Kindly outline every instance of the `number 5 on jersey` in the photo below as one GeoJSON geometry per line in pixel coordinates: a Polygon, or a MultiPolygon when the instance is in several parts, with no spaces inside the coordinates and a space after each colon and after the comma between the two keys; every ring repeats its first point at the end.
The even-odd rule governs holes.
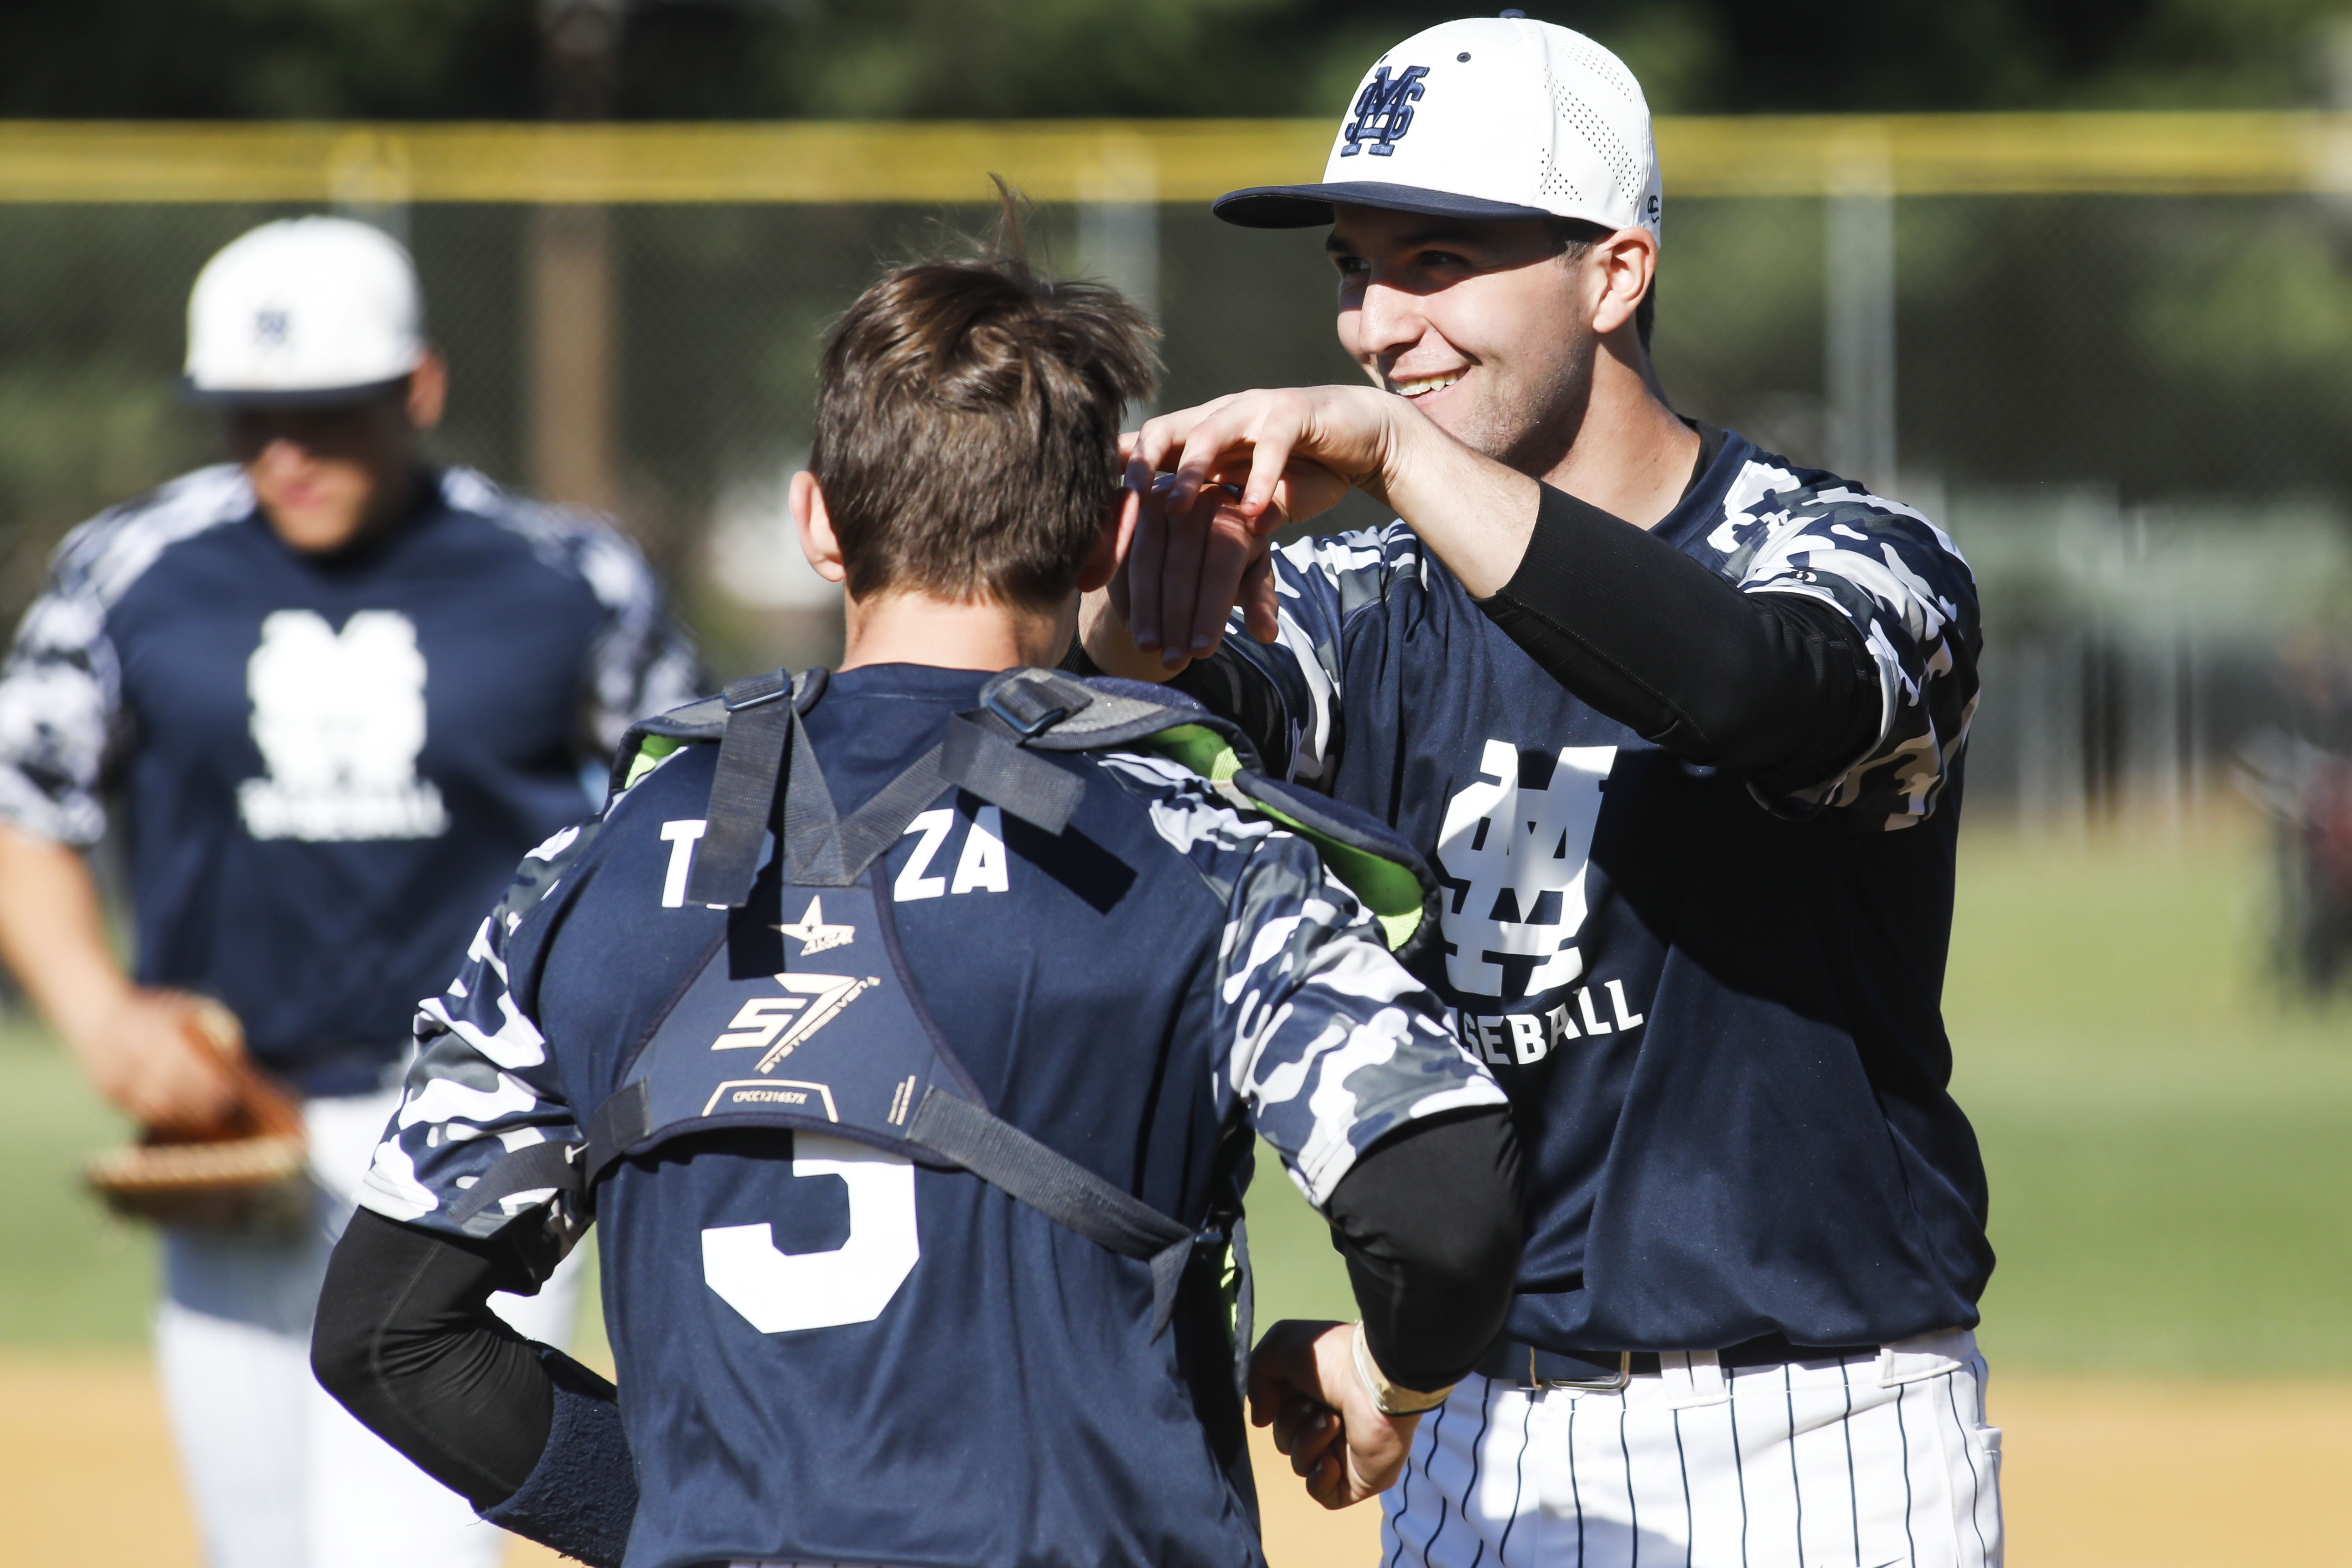
{"type": "Polygon", "coordinates": [[[822,1252],[785,1253],[775,1247],[770,1223],[709,1227],[700,1233],[706,1284],[761,1333],[772,1334],[869,1322],[880,1316],[919,1259],[914,1165],[905,1158],[846,1140],[796,1131],[792,1163],[793,1178],[838,1177],[848,1189],[849,1235],[839,1247],[822,1252]]]}

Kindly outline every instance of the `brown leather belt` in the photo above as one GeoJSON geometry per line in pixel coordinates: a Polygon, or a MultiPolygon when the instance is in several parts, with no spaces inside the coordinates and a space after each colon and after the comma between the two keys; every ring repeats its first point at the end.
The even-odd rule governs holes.
{"type": "MultiPolygon", "coordinates": [[[[1482,1374],[1520,1388],[1535,1390],[1562,1388],[1609,1391],[1622,1390],[1636,1375],[1656,1375],[1660,1370],[1659,1352],[1648,1351],[1556,1351],[1505,1338],[1490,1347],[1474,1369],[1482,1374]]],[[[1801,1346],[1777,1333],[1759,1337],[1713,1352],[1723,1370],[1799,1362],[1839,1360],[1878,1355],[1879,1346],[1801,1346]]]]}

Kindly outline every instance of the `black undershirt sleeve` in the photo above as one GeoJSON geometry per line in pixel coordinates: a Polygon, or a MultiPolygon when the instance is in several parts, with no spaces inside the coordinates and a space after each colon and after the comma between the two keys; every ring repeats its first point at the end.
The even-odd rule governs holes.
{"type": "Polygon", "coordinates": [[[1802,787],[1833,775],[1865,753],[1879,735],[1882,702],[1877,673],[1856,626],[1831,604],[1784,593],[1742,593],[1716,573],[1649,532],[1547,485],[1526,553],[1510,582],[1481,605],[1490,618],[1569,691],[1663,747],[1694,762],[1731,769],[1783,788],[1802,787]]]}
{"type": "Polygon", "coordinates": [[[1336,1188],[1324,1210],[1350,1277],[1370,1352],[1390,1380],[1407,1388],[1434,1391],[1464,1377],[1501,1330],[1512,1297],[1522,1238],[1519,1150],[1507,1109],[1494,1107],[1409,1125],[1361,1154],[1336,1188]]]}
{"type": "Polygon", "coordinates": [[[331,1255],[313,1331],[312,1365],[320,1383],[362,1421],[431,1476],[484,1510],[511,1496],[530,1476],[548,1443],[554,1410],[553,1382],[539,1351],[488,1309],[488,1297],[497,1289],[530,1289],[530,1273],[515,1250],[496,1241],[478,1242],[405,1225],[361,1209],[331,1255]]]}

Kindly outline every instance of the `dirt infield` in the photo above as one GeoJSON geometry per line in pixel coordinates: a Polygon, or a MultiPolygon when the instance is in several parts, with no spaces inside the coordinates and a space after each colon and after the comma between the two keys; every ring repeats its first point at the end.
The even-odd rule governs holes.
{"type": "MultiPolygon", "coordinates": [[[[2004,1468],[2012,1562],[2027,1568],[2206,1568],[2352,1563],[2352,1541],[2334,1490],[2352,1469],[2352,1380],[2235,1384],[2161,1380],[2014,1375],[1996,1380],[1992,1415],[2006,1429],[2004,1468]]],[[[0,1558],[19,1568],[128,1563],[145,1568],[200,1568],[148,1363],[136,1354],[0,1351],[0,1512],[7,1536],[0,1558]]],[[[1305,1502],[1270,1452],[1262,1452],[1268,1549],[1274,1568],[1375,1563],[1378,1515],[1369,1507],[1333,1517],[1305,1502]]],[[[518,1550],[511,1568],[556,1564],[545,1552],[518,1550]]]]}

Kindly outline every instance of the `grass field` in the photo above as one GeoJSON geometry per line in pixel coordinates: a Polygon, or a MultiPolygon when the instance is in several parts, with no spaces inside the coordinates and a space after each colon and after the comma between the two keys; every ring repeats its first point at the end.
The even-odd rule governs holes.
{"type": "MultiPolygon", "coordinates": [[[[1980,1131],[1991,1177],[1997,1268],[1981,1337],[1996,1369],[1994,1418],[2011,1429],[2005,1479],[2019,1562],[2125,1564],[2352,1561],[2327,1499],[2352,1454],[2352,1012],[2284,1005],[2263,973],[2256,933],[2263,889],[2260,845],[2248,824],[2222,821],[2176,845],[2117,836],[2069,845],[1980,831],[1968,844],[1946,1006],[1958,1061],[1955,1089],[1980,1131]],[[2236,1504],[2187,1519],[2177,1501],[2189,1487],[2236,1504]],[[2262,1549],[2239,1549],[2251,1514],[2262,1549]]],[[[120,1132],[37,1030],[0,1029],[0,1507],[22,1521],[59,1514],[63,1500],[41,1476],[68,1469],[75,1442],[120,1455],[153,1427],[137,1360],[155,1265],[147,1236],[104,1220],[74,1183],[79,1158],[120,1132]],[[92,1430],[44,1415],[78,1387],[89,1390],[92,1430]]],[[[1261,1317],[1348,1314],[1344,1277],[1318,1221],[1267,1164],[1253,1208],[1261,1317]]],[[[1276,1552],[1277,1567],[1361,1557],[1370,1521],[1361,1512],[1329,1522],[1292,1510],[1269,1525],[1314,1546],[1276,1552]]],[[[177,1507],[167,1482],[154,1476],[153,1507],[177,1507]]]]}

